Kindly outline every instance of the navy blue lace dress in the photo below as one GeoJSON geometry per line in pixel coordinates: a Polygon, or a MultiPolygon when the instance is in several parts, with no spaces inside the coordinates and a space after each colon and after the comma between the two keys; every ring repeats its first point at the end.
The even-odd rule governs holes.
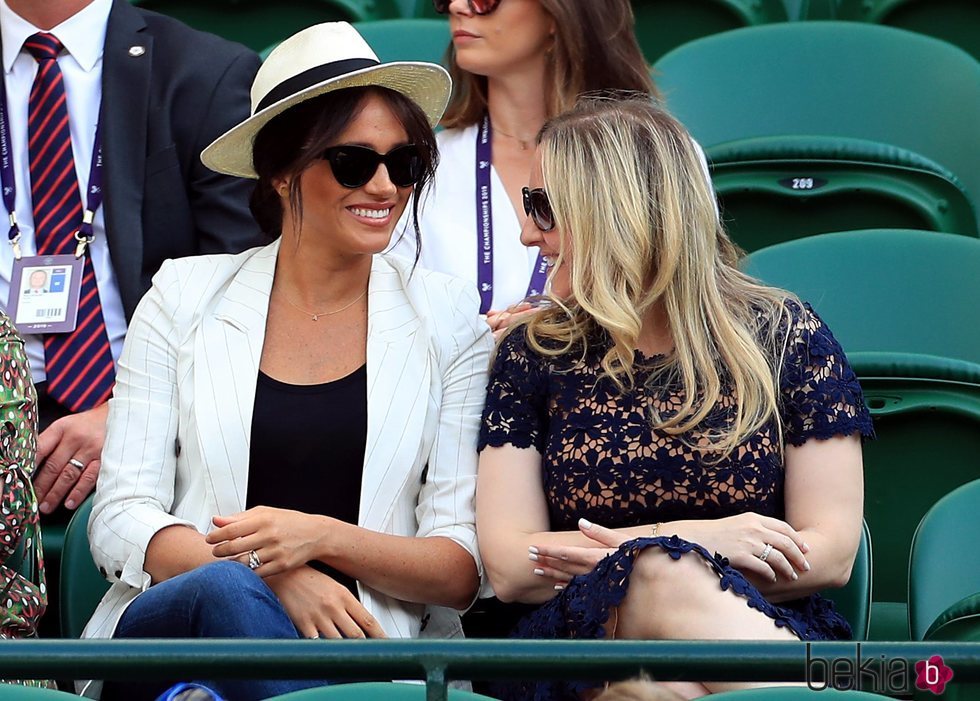
{"type": "MultiPolygon", "coordinates": [[[[516,330],[502,342],[492,370],[478,449],[491,446],[535,447],[542,455],[542,473],[552,531],[576,530],[579,517],[613,528],[685,519],[717,519],[749,511],[780,519],[784,514],[784,475],[775,420],[717,464],[705,464],[688,446],[698,435],[689,435],[687,442],[651,427],[651,408],[668,417],[679,405],[680,388],[644,367],[645,358],[637,353],[635,389],[623,395],[601,372],[600,361],[607,348],[592,343],[584,358],[577,354],[547,359],[529,348],[523,330],[516,330]]],[[[592,572],[574,578],[563,591],[521,620],[512,637],[542,639],[603,639],[609,614],[625,597],[633,562],[644,547],[659,546],[675,560],[691,553],[706,560],[718,575],[720,590],[730,590],[746,598],[746,603],[806,640],[851,638],[850,626],[829,601],[818,595],[774,605],[721,556],[673,536],[631,540],[597,565],[592,572]]],[[[810,307],[789,303],[791,320],[782,322],[778,336],[786,341],[780,383],[780,410],[785,442],[792,445],[856,432],[871,437],[873,430],[859,384],[834,336],[810,307]]],[[[549,682],[507,686],[497,691],[506,699],[571,699],[589,685],[549,682]]],[[[731,394],[724,394],[717,410],[704,421],[704,429],[724,425],[732,406],[731,394]]]]}

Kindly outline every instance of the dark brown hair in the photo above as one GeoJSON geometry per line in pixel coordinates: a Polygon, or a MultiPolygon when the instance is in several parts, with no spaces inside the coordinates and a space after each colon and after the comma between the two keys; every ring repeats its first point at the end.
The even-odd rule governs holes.
{"type": "MultiPolygon", "coordinates": [[[[546,77],[547,117],[553,117],[572,107],[580,94],[604,91],[612,93],[624,91],[645,93],[657,98],[658,94],[634,32],[634,17],[629,0],[539,0],[543,9],[554,19],[556,30],[553,44],[548,54],[548,73],[546,77]]],[[[447,51],[447,63],[453,82],[453,91],[442,125],[448,128],[459,128],[478,123],[487,109],[487,78],[464,70],[456,64],[454,47],[451,43],[447,51]]]]}
{"type": "Polygon", "coordinates": [[[302,219],[302,198],[299,185],[300,175],[320,158],[325,150],[336,143],[337,138],[358,115],[369,95],[378,95],[383,99],[407,132],[408,142],[418,146],[422,161],[422,175],[413,192],[411,202],[416,241],[416,261],[420,255],[421,241],[418,219],[418,204],[422,192],[431,181],[438,163],[438,153],[434,134],[424,113],[416,103],[401,93],[379,86],[366,86],[341,89],[313,98],[287,110],[273,119],[258,132],[253,145],[253,163],[258,179],[250,199],[250,209],[262,231],[273,239],[282,234],[283,209],[282,201],[274,186],[275,180],[287,177],[290,183],[289,198],[292,213],[298,222],[302,219]]]}

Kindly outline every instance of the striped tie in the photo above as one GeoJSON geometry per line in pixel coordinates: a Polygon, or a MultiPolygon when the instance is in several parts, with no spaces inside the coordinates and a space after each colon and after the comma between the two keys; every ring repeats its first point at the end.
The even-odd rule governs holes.
{"type": "MultiPolygon", "coordinates": [[[[73,254],[77,243],[74,235],[82,221],[82,205],[73,157],[63,76],[56,60],[63,47],[59,40],[51,34],[41,33],[31,36],[23,46],[38,62],[38,71],[29,98],[28,130],[31,189],[36,244],[39,255],[73,254]]],[[[48,395],[73,412],[79,412],[101,404],[109,398],[115,378],[110,346],[103,317],[91,256],[85,255],[76,329],[71,333],[46,335],[44,341],[48,395]]]]}

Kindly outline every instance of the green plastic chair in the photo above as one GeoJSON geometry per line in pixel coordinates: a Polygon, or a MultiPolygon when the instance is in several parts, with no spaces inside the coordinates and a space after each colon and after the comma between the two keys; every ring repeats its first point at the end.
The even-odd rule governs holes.
{"type": "Polygon", "coordinates": [[[259,51],[309,26],[323,22],[340,21],[356,22],[399,17],[401,13],[397,0],[277,0],[273,2],[266,0],[131,0],[135,5],[174,17],[197,29],[214,33],[259,51]]]}
{"type": "Polygon", "coordinates": [[[424,61],[441,64],[451,39],[448,23],[442,20],[410,18],[411,19],[394,19],[355,23],[355,27],[377,54],[381,62],[400,61],[424,61]]]}
{"type": "MultiPolygon", "coordinates": [[[[980,554],[973,541],[980,528],[980,480],[976,480],[949,493],[933,506],[920,522],[913,539],[909,571],[909,612],[913,639],[973,643],[980,643],[980,554]]],[[[946,688],[943,698],[949,701],[970,701],[980,698],[980,684],[957,684],[954,676],[953,682],[946,688]]],[[[918,694],[916,699],[924,699],[932,694],[918,694]]]]}
{"type": "Polygon", "coordinates": [[[867,228],[904,228],[978,235],[977,219],[969,197],[953,173],[933,161],[897,147],[859,139],[812,136],[777,136],[752,138],[718,145],[707,150],[713,182],[729,234],[745,250],[752,251],[782,242],[815,234],[867,228]]]}
{"type": "Polygon", "coordinates": [[[67,701],[71,699],[78,701],[79,697],[73,694],[54,690],[26,687],[18,685],[6,684],[0,684],[0,701],[67,701]]]}
{"type": "Polygon", "coordinates": [[[789,20],[786,7],[780,0],[671,0],[632,0],[637,39],[648,61],[653,62],[674,48],[694,39],[737,28],[773,22],[783,22],[789,20]]]}
{"type": "Polygon", "coordinates": [[[980,64],[962,51],[942,41],[916,33],[866,23],[825,21],[817,22],[784,22],[740,29],[699,39],[677,48],[657,61],[654,74],[672,112],[683,122],[706,150],[726,142],[767,136],[838,136],[889,144],[929,159],[956,175],[976,208],[980,198],[980,129],[980,64]]]}
{"type": "Polygon", "coordinates": [[[816,690],[805,687],[771,687],[759,689],[752,689],[724,692],[710,695],[711,701],[827,701],[832,699],[839,701],[881,701],[887,697],[868,692],[858,691],[840,691],[833,689],[816,690]]]}
{"type": "MultiPolygon", "coordinates": [[[[388,682],[368,682],[364,683],[341,684],[292,692],[274,697],[269,701],[416,701],[424,701],[426,697],[426,688],[424,684],[412,684],[388,682]]],[[[449,701],[485,701],[492,698],[471,692],[450,689],[448,695],[449,701]]]]}
{"type": "Polygon", "coordinates": [[[974,0],[838,0],[837,17],[841,19],[877,23],[918,32],[938,38],[961,48],[980,61],[980,5],[974,0]]]}
{"type": "Polygon", "coordinates": [[[771,284],[790,290],[811,303],[839,339],[861,383],[879,439],[864,444],[865,488],[865,515],[875,543],[872,617],[869,639],[908,639],[906,568],[914,529],[927,510],[949,491],[980,476],[980,336],[980,327],[964,321],[975,318],[976,300],[980,298],[980,240],[945,234],[886,230],[849,232],[811,237],[757,251],[746,258],[745,271],[771,284]]]}
{"type": "Polygon", "coordinates": [[[66,531],[64,548],[61,561],[59,594],[61,635],[65,638],[79,638],[86,624],[109,587],[109,583],[96,567],[91,555],[87,533],[87,528],[92,506],[92,498],[88,497],[82,504],[72,518],[66,531]]]}
{"type": "Polygon", "coordinates": [[[409,11],[404,15],[418,18],[441,19],[445,21],[449,16],[445,14],[440,14],[435,11],[432,0],[399,0],[409,11]]]}

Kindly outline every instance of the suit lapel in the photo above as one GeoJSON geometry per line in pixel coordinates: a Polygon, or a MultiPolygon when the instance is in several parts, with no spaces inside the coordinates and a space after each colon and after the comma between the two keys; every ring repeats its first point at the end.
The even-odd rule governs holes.
{"type": "Polygon", "coordinates": [[[277,242],[260,250],[245,261],[210,314],[203,319],[195,341],[194,358],[194,410],[201,451],[215,497],[215,513],[232,514],[246,507],[250,437],[258,372],[264,340],[268,306],[279,246],[277,242]]]}
{"type": "Polygon", "coordinates": [[[104,212],[106,231],[113,267],[124,304],[126,316],[130,318],[142,294],[140,279],[143,255],[142,212],[150,80],[153,57],[153,40],[140,13],[125,0],[114,0],[109,19],[103,58],[102,79],[103,93],[100,117],[105,167],[104,188],[104,212]],[[129,51],[133,47],[141,47],[143,52],[133,51],[134,55],[129,51]]]}
{"type": "Polygon", "coordinates": [[[406,487],[406,481],[420,478],[412,468],[418,458],[419,447],[424,431],[431,371],[426,343],[419,318],[406,293],[401,275],[382,256],[375,256],[369,286],[369,307],[367,353],[368,427],[363,471],[359,523],[364,527],[383,531],[395,501],[406,487]]]}

